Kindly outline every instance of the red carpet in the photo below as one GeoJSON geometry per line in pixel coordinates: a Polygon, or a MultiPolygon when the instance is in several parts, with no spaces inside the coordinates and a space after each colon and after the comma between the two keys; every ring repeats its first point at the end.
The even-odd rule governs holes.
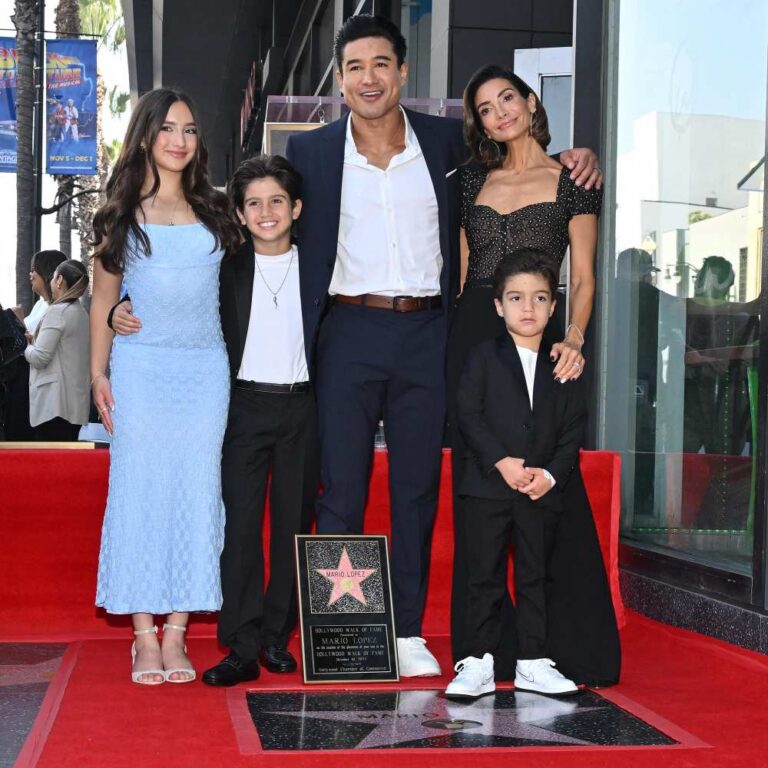
{"type": "MultiPolygon", "coordinates": [[[[700,747],[587,748],[575,747],[531,748],[516,750],[457,751],[451,761],[460,766],[495,768],[499,765],[570,767],[634,767],[763,768],[768,764],[768,715],[765,703],[768,690],[768,663],[764,657],[688,633],[668,628],[631,613],[623,634],[624,666],[622,685],[604,692],[605,697],[618,696],[620,705],[665,730],[664,720],[675,726],[669,734],[681,740],[680,729],[688,734],[683,741],[699,740],[710,746],[700,747]]],[[[167,767],[286,765],[339,768],[340,754],[241,755],[227,700],[244,694],[244,686],[232,691],[211,689],[199,684],[145,688],[129,684],[128,639],[83,641],[62,702],[38,765],[45,768],[118,766],[167,767]]],[[[365,752],[365,768],[386,767],[396,758],[399,768],[447,765],[445,753],[432,755],[424,750],[365,752]]],[[[220,653],[212,640],[196,638],[193,633],[190,644],[193,661],[201,669],[218,659],[220,653]]],[[[257,688],[300,688],[298,675],[292,679],[265,673],[257,688]]],[[[431,644],[445,670],[450,666],[447,638],[436,638],[431,644]]],[[[439,680],[404,683],[402,687],[441,687],[447,679],[439,680]]]]}
{"type": "MultiPolygon", "coordinates": [[[[210,689],[200,683],[143,687],[129,683],[129,634],[126,622],[109,620],[92,607],[100,524],[106,488],[107,455],[101,451],[4,452],[0,452],[0,534],[3,540],[0,589],[0,640],[43,639],[77,640],[70,650],[72,665],[55,680],[19,766],[37,765],[58,768],[65,766],[191,766],[335,766],[345,758],[338,754],[241,755],[230,709],[241,712],[245,686],[232,691],[210,689]]],[[[682,746],[614,748],[560,747],[458,751],[452,757],[423,750],[367,751],[364,757],[366,768],[388,765],[394,756],[402,767],[446,765],[449,759],[461,766],[623,766],[768,767],[768,661],[764,656],[658,624],[631,613],[622,635],[624,658],[622,684],[602,694],[682,742],[682,746]]],[[[450,654],[446,633],[451,547],[450,506],[442,502],[436,528],[425,631],[446,673],[443,678],[402,682],[401,688],[442,688],[449,678],[450,654]]],[[[619,523],[609,512],[618,499],[617,462],[611,454],[583,454],[582,465],[608,564],[615,566],[615,539],[610,542],[611,527],[619,523]]],[[[221,658],[213,636],[213,619],[194,622],[190,632],[190,654],[199,671],[221,658]]],[[[368,518],[372,532],[386,530],[385,455],[378,454],[368,518]]],[[[300,689],[300,677],[265,674],[254,688],[300,689]]]]}

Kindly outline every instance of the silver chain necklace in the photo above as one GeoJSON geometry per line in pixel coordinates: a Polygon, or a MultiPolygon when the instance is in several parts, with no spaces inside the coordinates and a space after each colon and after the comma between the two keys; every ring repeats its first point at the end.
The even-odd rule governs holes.
{"type": "Polygon", "coordinates": [[[272,299],[275,309],[278,309],[278,295],[286,281],[291,268],[295,252],[295,248],[291,248],[291,256],[284,276],[277,290],[273,290],[267,281],[261,269],[258,258],[254,251],[254,258],[258,272],[265,286],[272,296],[272,299]]]}

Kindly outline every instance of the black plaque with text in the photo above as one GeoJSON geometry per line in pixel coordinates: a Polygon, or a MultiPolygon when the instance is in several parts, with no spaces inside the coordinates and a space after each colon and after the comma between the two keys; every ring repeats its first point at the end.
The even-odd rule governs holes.
{"type": "Polygon", "coordinates": [[[395,681],[399,679],[386,537],[381,535],[339,536],[322,536],[300,535],[295,537],[304,678],[305,683],[366,682],[395,681]]]}

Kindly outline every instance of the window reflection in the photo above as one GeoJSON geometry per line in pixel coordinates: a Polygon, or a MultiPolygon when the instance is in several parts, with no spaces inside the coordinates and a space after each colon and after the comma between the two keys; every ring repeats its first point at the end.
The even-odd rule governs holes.
{"type": "Polygon", "coordinates": [[[737,15],[724,3],[676,2],[620,0],[619,83],[617,123],[616,246],[611,266],[614,282],[606,293],[609,368],[605,380],[605,446],[622,452],[622,532],[638,543],[679,553],[715,566],[750,574],[755,507],[757,382],[763,205],[763,182],[768,5],[761,1],[742,2],[737,15]],[[739,40],[737,54],[722,40],[739,40]]]}

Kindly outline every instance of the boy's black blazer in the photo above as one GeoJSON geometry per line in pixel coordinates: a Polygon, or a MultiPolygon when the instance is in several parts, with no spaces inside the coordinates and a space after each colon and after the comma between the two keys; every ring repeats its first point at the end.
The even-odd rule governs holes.
{"type": "Polygon", "coordinates": [[[497,338],[481,343],[470,352],[461,378],[457,395],[458,425],[470,451],[459,480],[459,494],[494,499],[515,499],[521,496],[509,487],[495,467],[496,462],[507,456],[524,459],[526,466],[547,469],[556,481],[556,486],[535,504],[550,508],[561,509],[561,494],[578,462],[586,424],[585,396],[581,380],[561,384],[553,378],[554,363],[549,359],[549,345],[542,345],[538,355],[534,384],[533,410],[530,405],[522,364],[513,339],[507,332],[497,338]]]}
{"type": "MultiPolygon", "coordinates": [[[[298,223],[299,247],[302,261],[300,279],[305,340],[309,358],[326,304],[337,253],[346,130],[349,118],[348,114],[324,127],[290,136],[285,154],[302,176],[302,211],[298,223]]],[[[438,205],[440,240],[443,263],[440,281],[444,309],[446,313],[452,308],[458,288],[459,266],[460,193],[458,168],[466,159],[467,151],[462,139],[461,122],[457,119],[431,116],[404,109],[410,124],[417,138],[430,174],[438,205]]]]}
{"type": "Polygon", "coordinates": [[[220,284],[219,299],[222,330],[229,360],[230,372],[232,380],[236,379],[242,360],[250,316],[255,272],[254,252],[251,240],[249,236],[235,254],[224,259],[221,264],[219,278],[220,284]]]}

